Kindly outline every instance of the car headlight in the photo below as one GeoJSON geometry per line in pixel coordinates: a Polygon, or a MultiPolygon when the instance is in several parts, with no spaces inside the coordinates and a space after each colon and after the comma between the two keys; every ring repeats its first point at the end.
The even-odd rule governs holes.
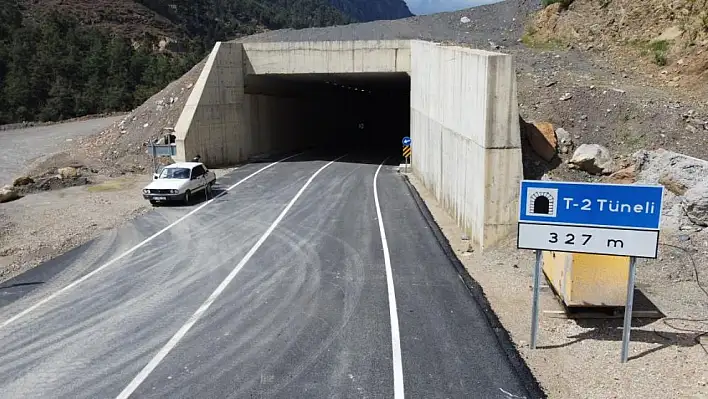
{"type": "Polygon", "coordinates": [[[149,189],[143,189],[142,191],[144,192],[142,193],[149,194],[149,189]]]}
{"type": "Polygon", "coordinates": [[[176,190],[174,189],[170,191],[172,194],[176,194],[180,191],[178,190],[176,190]]]}

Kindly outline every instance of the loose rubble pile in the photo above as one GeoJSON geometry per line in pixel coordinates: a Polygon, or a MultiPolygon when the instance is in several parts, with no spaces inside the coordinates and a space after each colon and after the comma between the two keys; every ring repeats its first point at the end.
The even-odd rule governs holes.
{"type": "Polygon", "coordinates": [[[120,121],[97,135],[80,140],[77,155],[101,173],[114,176],[126,173],[146,173],[152,166],[152,159],[147,147],[148,143],[157,141],[163,133],[168,133],[174,128],[195,83],[204,65],[204,60],[196,65],[186,74],[155,95],[120,121]]]}
{"type": "Polygon", "coordinates": [[[607,1],[575,0],[567,9],[560,3],[553,4],[535,16],[532,26],[527,32],[526,41],[567,43],[587,51],[608,52],[607,60],[623,70],[623,78],[630,74],[640,74],[651,80],[654,86],[685,87],[706,92],[705,82],[708,76],[708,4],[702,0],[621,0],[607,1]]]}
{"type": "MultiPolygon", "coordinates": [[[[148,144],[156,141],[166,133],[171,133],[201,72],[205,60],[196,65],[186,74],[152,97],[118,122],[98,134],[80,139],[75,147],[67,151],[51,155],[30,166],[28,176],[37,181],[42,181],[41,186],[29,185],[34,189],[53,188],[59,180],[52,177],[57,175],[59,169],[72,166],[80,172],[78,176],[62,177],[62,187],[88,183],[85,176],[96,175],[112,177],[136,173],[141,174],[148,173],[153,165],[153,160],[148,151],[148,144]],[[47,179],[52,180],[48,184],[47,179]],[[68,185],[64,182],[73,183],[68,185]]],[[[157,161],[164,164],[164,158],[157,161]]]]}

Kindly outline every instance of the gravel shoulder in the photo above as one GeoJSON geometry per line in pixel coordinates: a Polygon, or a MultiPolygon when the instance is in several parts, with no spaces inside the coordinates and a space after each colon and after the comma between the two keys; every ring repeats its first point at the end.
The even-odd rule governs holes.
{"type": "MultiPolygon", "coordinates": [[[[467,252],[469,242],[462,240],[463,233],[418,179],[410,175],[410,180],[423,199],[460,260],[474,280],[482,286],[492,307],[540,384],[550,398],[647,398],[651,397],[678,398],[708,398],[708,296],[693,279],[676,277],[667,281],[666,276],[679,270],[708,255],[708,232],[694,232],[686,242],[674,242],[671,237],[665,238],[660,247],[660,259],[653,261],[640,261],[638,265],[637,287],[668,317],[658,320],[634,319],[630,348],[630,362],[620,364],[622,319],[573,320],[559,317],[560,303],[544,281],[541,297],[541,310],[538,347],[535,351],[529,348],[531,317],[532,281],[534,252],[516,250],[514,235],[499,246],[484,252],[467,252]]],[[[704,287],[708,278],[708,266],[705,262],[695,262],[704,287]]]]}

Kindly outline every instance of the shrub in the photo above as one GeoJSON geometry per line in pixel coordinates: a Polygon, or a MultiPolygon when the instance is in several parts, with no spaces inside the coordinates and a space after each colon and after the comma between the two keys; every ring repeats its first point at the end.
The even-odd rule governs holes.
{"type": "Polygon", "coordinates": [[[653,42],[648,45],[653,54],[655,63],[660,66],[664,66],[667,65],[667,52],[669,47],[669,43],[664,40],[653,42]]]}
{"type": "Polygon", "coordinates": [[[572,0],[542,0],[542,4],[545,8],[551,5],[556,3],[560,3],[562,8],[566,8],[574,1],[572,0]]]}

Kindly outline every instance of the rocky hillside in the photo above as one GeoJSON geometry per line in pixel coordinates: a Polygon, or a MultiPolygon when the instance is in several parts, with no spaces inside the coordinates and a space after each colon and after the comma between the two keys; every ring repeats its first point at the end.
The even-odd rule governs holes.
{"type": "MultiPolygon", "coordinates": [[[[602,168],[605,175],[630,165],[634,151],[663,148],[703,159],[708,159],[708,116],[705,101],[695,94],[701,89],[668,91],[654,88],[642,73],[629,70],[625,72],[607,61],[608,54],[605,50],[589,49],[590,44],[558,45],[554,39],[543,42],[543,32],[535,26],[552,12],[559,21],[577,11],[583,2],[579,0],[568,9],[554,7],[542,8],[539,1],[525,0],[510,0],[461,11],[387,21],[379,21],[335,27],[270,31],[240,39],[246,41],[417,39],[451,42],[513,54],[516,59],[520,116],[526,121],[535,122],[537,127],[523,130],[527,149],[524,153],[527,178],[538,178],[546,173],[555,178],[574,180],[601,178],[572,168],[570,160],[574,152],[584,144],[604,146],[603,156],[612,167],[602,168]],[[529,142],[540,138],[550,143],[529,142]]],[[[146,102],[127,117],[125,121],[92,138],[87,138],[80,143],[81,163],[92,165],[98,170],[112,173],[147,171],[150,166],[144,147],[147,141],[156,137],[163,128],[174,126],[199,70],[198,65],[192,71],[146,102]]],[[[634,63],[636,68],[651,67],[652,59],[634,63]]]]}
{"type": "Polygon", "coordinates": [[[529,45],[576,46],[582,50],[602,54],[607,60],[626,73],[635,73],[650,81],[652,85],[698,89],[701,96],[708,93],[708,0],[573,0],[567,7],[560,3],[553,4],[542,11],[528,27],[524,40],[529,45]]]}
{"type": "Polygon", "coordinates": [[[42,19],[53,12],[77,18],[82,25],[108,29],[121,35],[137,41],[152,40],[162,43],[162,47],[168,46],[174,50],[181,50],[180,43],[190,40],[201,40],[208,48],[214,41],[228,39],[250,34],[268,29],[299,28],[408,17],[412,15],[403,0],[388,0],[372,3],[365,0],[171,0],[119,0],[107,2],[86,0],[20,0],[27,15],[42,19]]]}

